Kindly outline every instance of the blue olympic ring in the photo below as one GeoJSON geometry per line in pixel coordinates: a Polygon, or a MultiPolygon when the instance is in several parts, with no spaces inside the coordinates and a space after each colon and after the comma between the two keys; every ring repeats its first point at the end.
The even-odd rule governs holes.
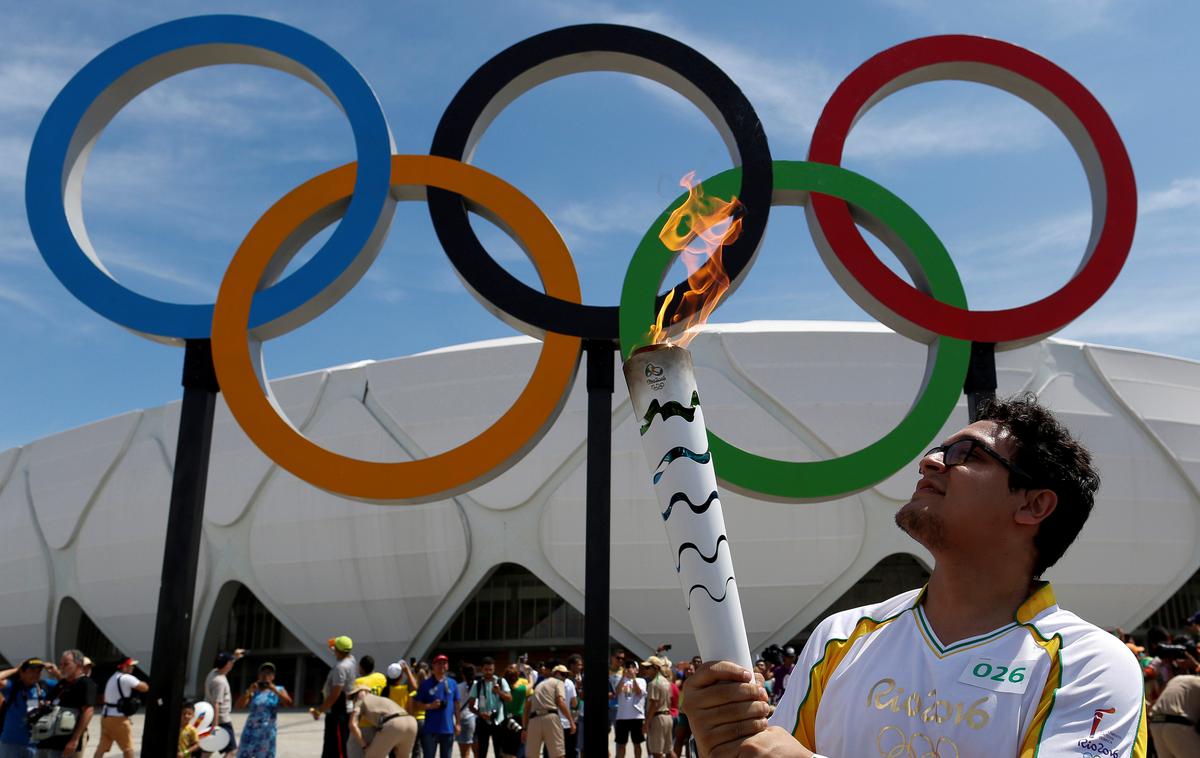
{"type": "MultiPolygon", "coordinates": [[[[107,273],[88,240],[82,217],[81,182],[90,150],[102,130],[126,104],[148,87],[180,72],[220,63],[243,63],[279,69],[308,81],[329,96],[347,116],[354,135],[358,168],[351,199],[339,226],[306,264],[255,295],[249,324],[262,339],[275,336],[305,322],[309,310],[322,311],[350,290],[378,254],[396,206],[389,193],[393,139],[377,96],[356,69],[331,46],[298,29],[266,19],[233,15],[215,15],[180,19],[142,31],[108,48],[79,71],[56,97],[39,126],[32,145],[26,176],[26,205],[31,231],[45,262],[72,294],[99,314],[134,331],[169,342],[210,336],[214,304],[181,304],[152,299],[126,288],[107,273]]],[[[282,263],[270,273],[278,277],[287,257],[282,263]]]]}

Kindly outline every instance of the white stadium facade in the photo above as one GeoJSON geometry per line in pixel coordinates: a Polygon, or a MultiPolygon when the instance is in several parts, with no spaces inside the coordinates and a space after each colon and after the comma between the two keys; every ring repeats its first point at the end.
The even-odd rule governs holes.
{"type": "MultiPolygon", "coordinates": [[[[542,655],[581,649],[583,629],[586,398],[581,373],[559,419],[525,458],[484,486],[445,501],[417,506],[372,505],[327,495],[275,466],[249,442],[222,404],[218,406],[188,669],[193,688],[218,648],[238,646],[279,665],[281,682],[312,698],[329,660],[326,639],[344,633],[381,662],[443,650],[456,654],[542,655]]],[[[149,664],[179,408],[176,403],[123,414],[0,453],[0,656],[11,662],[77,645],[93,656],[128,654],[149,664]]],[[[1062,604],[1101,626],[1178,625],[1200,599],[1200,363],[1143,352],[1051,339],[997,356],[1000,395],[1030,390],[1058,412],[1096,454],[1103,481],[1095,511],[1078,541],[1050,574],[1062,604]]],[[[757,322],[706,328],[692,344],[708,424],[736,445],[777,458],[812,460],[856,451],[889,430],[908,409],[925,373],[926,348],[871,323],[757,322]]],[[[893,526],[893,512],[913,491],[916,461],[874,488],[827,503],[786,504],[758,501],[727,491],[722,498],[752,648],[798,639],[829,610],[881,598],[924,581],[931,558],[893,526]]],[[[524,337],[461,346],[403,358],[343,366],[277,381],[273,389],[294,424],[332,451],[376,460],[404,460],[446,450],[468,440],[500,416],[524,386],[540,346],[524,337]]],[[[623,382],[618,375],[613,403],[611,634],[616,643],[641,654],[670,642],[676,658],[695,652],[688,619],[623,382]]],[[[943,433],[967,423],[961,401],[943,433]]]]}

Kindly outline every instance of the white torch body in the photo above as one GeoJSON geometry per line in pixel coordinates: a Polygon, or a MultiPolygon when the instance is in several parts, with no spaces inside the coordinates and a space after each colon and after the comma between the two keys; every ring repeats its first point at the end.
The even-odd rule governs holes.
{"type": "Polygon", "coordinates": [[[750,669],[752,664],[720,497],[690,351],[672,345],[658,345],[635,352],[623,365],[637,423],[670,545],[672,564],[676,568],[700,654],[704,660],[729,660],[750,669]]]}

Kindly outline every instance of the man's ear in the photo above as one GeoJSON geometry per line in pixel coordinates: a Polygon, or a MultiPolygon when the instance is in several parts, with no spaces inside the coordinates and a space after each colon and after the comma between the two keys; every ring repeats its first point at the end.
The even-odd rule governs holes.
{"type": "Polygon", "coordinates": [[[1047,489],[1026,490],[1025,501],[1014,515],[1014,519],[1018,524],[1027,525],[1038,525],[1052,514],[1057,506],[1057,495],[1053,490],[1047,489]]]}

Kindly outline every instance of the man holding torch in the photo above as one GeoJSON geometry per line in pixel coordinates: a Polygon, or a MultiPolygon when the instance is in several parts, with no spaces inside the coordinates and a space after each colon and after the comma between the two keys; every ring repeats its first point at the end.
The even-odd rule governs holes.
{"type": "Polygon", "coordinates": [[[820,624],[804,648],[773,715],[761,683],[741,665],[724,660],[702,665],[685,683],[685,709],[702,756],[782,756],[842,758],[913,755],[1065,758],[1082,754],[1145,758],[1146,728],[1140,666],[1121,641],[1058,606],[1050,584],[1037,579],[1059,559],[1080,532],[1090,512],[1099,481],[1089,453],[1032,395],[985,405],[977,420],[922,457],[913,498],[896,513],[897,525],[931,552],[936,564],[927,586],[874,605],[837,613],[820,624]]]}

